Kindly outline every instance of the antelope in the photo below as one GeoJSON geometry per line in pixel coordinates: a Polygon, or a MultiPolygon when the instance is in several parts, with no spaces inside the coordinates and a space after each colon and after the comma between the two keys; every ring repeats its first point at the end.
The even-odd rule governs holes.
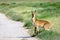
{"type": "Polygon", "coordinates": [[[34,26],[34,32],[35,34],[39,32],[39,28],[42,27],[46,30],[49,30],[50,28],[50,22],[49,22],[45,20],[40,20],[35,17],[35,12],[31,11],[32,15],[32,22],[34,26]]]}

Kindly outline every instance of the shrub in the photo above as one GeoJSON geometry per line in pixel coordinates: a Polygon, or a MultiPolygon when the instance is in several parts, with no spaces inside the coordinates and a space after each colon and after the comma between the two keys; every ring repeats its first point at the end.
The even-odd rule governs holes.
{"type": "Polygon", "coordinates": [[[10,5],[7,3],[1,3],[1,5],[10,5]]]}
{"type": "Polygon", "coordinates": [[[32,24],[32,22],[30,21],[25,21],[25,23],[24,27],[31,28],[32,24]]]}

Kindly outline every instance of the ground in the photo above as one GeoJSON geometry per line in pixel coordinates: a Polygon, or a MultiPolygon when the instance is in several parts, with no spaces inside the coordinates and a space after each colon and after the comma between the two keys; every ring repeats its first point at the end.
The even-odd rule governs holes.
{"type": "Polygon", "coordinates": [[[11,20],[7,18],[4,14],[0,13],[0,39],[3,40],[21,40],[19,39],[24,40],[37,40],[37,39],[30,36],[27,30],[23,27],[24,23],[11,20]]]}

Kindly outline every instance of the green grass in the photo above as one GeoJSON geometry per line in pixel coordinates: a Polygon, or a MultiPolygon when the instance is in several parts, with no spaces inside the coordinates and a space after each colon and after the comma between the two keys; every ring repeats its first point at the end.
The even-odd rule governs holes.
{"type": "Polygon", "coordinates": [[[59,39],[60,35],[60,30],[59,32],[60,28],[60,2],[52,3],[51,2],[45,3],[35,2],[37,3],[33,2],[35,3],[31,2],[27,3],[29,2],[26,3],[25,1],[25,3],[21,2],[22,3],[18,3],[12,2],[14,3],[0,3],[0,12],[2,12],[6,14],[8,18],[9,18],[16,21],[21,21],[25,23],[24,28],[25,26],[28,30],[29,28],[29,32],[32,36],[34,32],[34,30],[31,19],[31,11],[37,10],[35,11],[37,11],[36,14],[36,18],[46,20],[48,20],[51,24],[52,29],[49,31],[41,30],[43,31],[36,36],[36,37],[41,39],[44,40],[59,40],[60,38],[59,39]]]}
{"type": "Polygon", "coordinates": [[[58,32],[48,31],[43,31],[36,36],[43,40],[59,40],[60,38],[59,39],[60,35],[60,34],[56,33],[58,32]]]}
{"type": "Polygon", "coordinates": [[[9,3],[15,2],[17,3],[21,3],[24,2],[22,3],[26,2],[24,3],[34,2],[32,3],[40,2],[44,3],[45,2],[60,2],[60,0],[0,0],[0,3],[4,3],[2,2],[9,3]]]}

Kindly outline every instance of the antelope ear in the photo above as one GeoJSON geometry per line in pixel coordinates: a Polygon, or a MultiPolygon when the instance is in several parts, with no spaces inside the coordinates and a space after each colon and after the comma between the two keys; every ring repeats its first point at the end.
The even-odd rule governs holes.
{"type": "Polygon", "coordinates": [[[34,14],[34,11],[31,11],[32,14],[34,14]]]}
{"type": "Polygon", "coordinates": [[[36,9],[35,11],[31,11],[31,13],[35,14],[36,13],[36,9]]]}

